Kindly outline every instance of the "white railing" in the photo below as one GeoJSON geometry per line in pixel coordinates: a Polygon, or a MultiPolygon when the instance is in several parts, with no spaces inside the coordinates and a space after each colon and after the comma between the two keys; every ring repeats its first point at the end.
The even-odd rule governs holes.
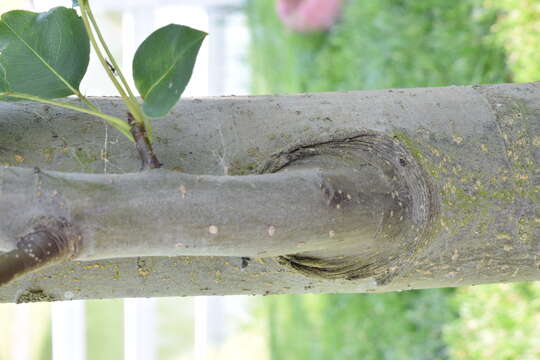
{"type": "Polygon", "coordinates": [[[124,360],[155,360],[157,357],[157,348],[156,319],[157,315],[156,306],[156,299],[124,299],[124,360]]]}
{"type": "Polygon", "coordinates": [[[54,360],[86,360],[86,333],[85,310],[85,302],[80,300],[73,301],[57,302],[52,304],[51,324],[52,328],[52,351],[54,360]]]}

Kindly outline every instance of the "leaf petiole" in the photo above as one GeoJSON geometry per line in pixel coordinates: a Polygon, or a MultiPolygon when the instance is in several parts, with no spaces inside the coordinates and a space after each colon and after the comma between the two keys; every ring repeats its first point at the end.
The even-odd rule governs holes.
{"type": "Polygon", "coordinates": [[[147,117],[143,114],[139,104],[125,77],[122,72],[121,69],[105,41],[97,22],[89,5],[85,5],[85,9],[89,20],[92,25],[94,30],[101,45],[113,67],[116,71],[121,82],[130,99],[134,106],[134,114],[135,119],[140,121],[142,118],[147,135],[151,141],[152,135],[152,130],[151,123],[147,117]]]}
{"type": "Polygon", "coordinates": [[[32,101],[44,103],[80,112],[95,116],[100,118],[108,122],[112,126],[118,130],[129,139],[134,142],[134,138],[130,131],[131,127],[127,123],[122,120],[118,118],[101,112],[97,110],[94,110],[67,103],[49,99],[39,97],[27,94],[7,91],[8,92],[0,92],[0,97],[9,97],[32,101]]]}
{"type": "Polygon", "coordinates": [[[135,118],[135,122],[143,124],[145,128],[147,136],[151,144],[152,132],[150,121],[144,115],[136,98],[131,90],[127,81],[114,57],[108,47],[102,35],[88,2],[85,1],[80,3],[81,15],[91,43],[103,67],[130,111],[135,118]],[[120,83],[109,65],[109,61],[112,66],[116,71],[120,80],[120,83]],[[107,57],[106,59],[101,49],[102,48],[107,57]]]}
{"type": "Polygon", "coordinates": [[[85,27],[90,41],[95,51],[97,56],[103,67],[109,76],[110,79],[114,85],[121,96],[125,100],[127,99],[127,95],[123,88],[114,75],[110,68],[107,64],[107,61],[103,55],[102,51],[98,45],[93,33],[86,11],[86,5],[82,5],[85,3],[81,3],[80,6],[82,18],[85,27]]]}

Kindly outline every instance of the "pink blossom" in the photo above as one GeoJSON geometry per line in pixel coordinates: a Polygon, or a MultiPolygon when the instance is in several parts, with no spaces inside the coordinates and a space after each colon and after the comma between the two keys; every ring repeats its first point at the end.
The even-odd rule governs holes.
{"type": "Polygon", "coordinates": [[[343,0],[277,0],[276,9],[279,17],[286,27],[291,30],[299,32],[308,32],[328,30],[337,20],[341,13],[342,5],[343,0]]]}

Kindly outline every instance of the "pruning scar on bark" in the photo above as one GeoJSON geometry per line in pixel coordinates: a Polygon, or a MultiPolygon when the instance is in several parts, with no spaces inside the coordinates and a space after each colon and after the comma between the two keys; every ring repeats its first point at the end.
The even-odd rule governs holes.
{"type": "MultiPolygon", "coordinates": [[[[379,254],[367,253],[363,251],[363,243],[359,240],[356,248],[348,249],[341,254],[326,256],[324,251],[292,254],[278,257],[278,262],[295,270],[309,277],[328,279],[344,279],[348,280],[374,278],[378,285],[388,284],[398,275],[409,269],[417,257],[429,246],[434,223],[439,213],[439,206],[435,188],[427,174],[410,153],[396,139],[373,132],[367,131],[344,137],[340,136],[331,137],[320,142],[293,147],[274,155],[261,169],[259,173],[276,172],[313,157],[322,156],[331,156],[353,166],[360,166],[359,173],[371,166],[380,170],[382,176],[375,182],[386,182],[390,188],[387,194],[392,200],[393,205],[381,213],[382,220],[379,233],[375,236],[381,240],[388,239],[403,245],[397,248],[389,246],[390,252],[383,251],[379,254]]],[[[341,211],[345,206],[356,206],[364,200],[370,200],[372,189],[359,189],[354,202],[352,195],[341,188],[340,180],[324,179],[320,186],[327,206],[341,211]]],[[[329,238],[336,237],[336,228],[328,231],[329,238]]]]}

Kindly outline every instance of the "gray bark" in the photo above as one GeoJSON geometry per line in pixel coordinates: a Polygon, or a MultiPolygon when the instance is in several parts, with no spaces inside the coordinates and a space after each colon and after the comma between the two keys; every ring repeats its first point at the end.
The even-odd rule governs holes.
{"type": "MultiPolygon", "coordinates": [[[[36,218],[47,215],[67,220],[81,236],[71,260],[31,273],[0,287],[0,302],[89,298],[225,294],[256,294],[318,292],[376,292],[496,282],[540,279],[540,85],[528,84],[273,96],[190,99],[182,101],[166,119],[155,120],[156,152],[165,169],[137,172],[139,164],[134,146],[91,117],[37,104],[0,104],[0,179],[0,251],[11,252],[36,218]],[[251,257],[247,265],[240,257],[251,257]]],[[[100,108],[114,115],[126,117],[118,98],[99,99],[100,108]]]]}

